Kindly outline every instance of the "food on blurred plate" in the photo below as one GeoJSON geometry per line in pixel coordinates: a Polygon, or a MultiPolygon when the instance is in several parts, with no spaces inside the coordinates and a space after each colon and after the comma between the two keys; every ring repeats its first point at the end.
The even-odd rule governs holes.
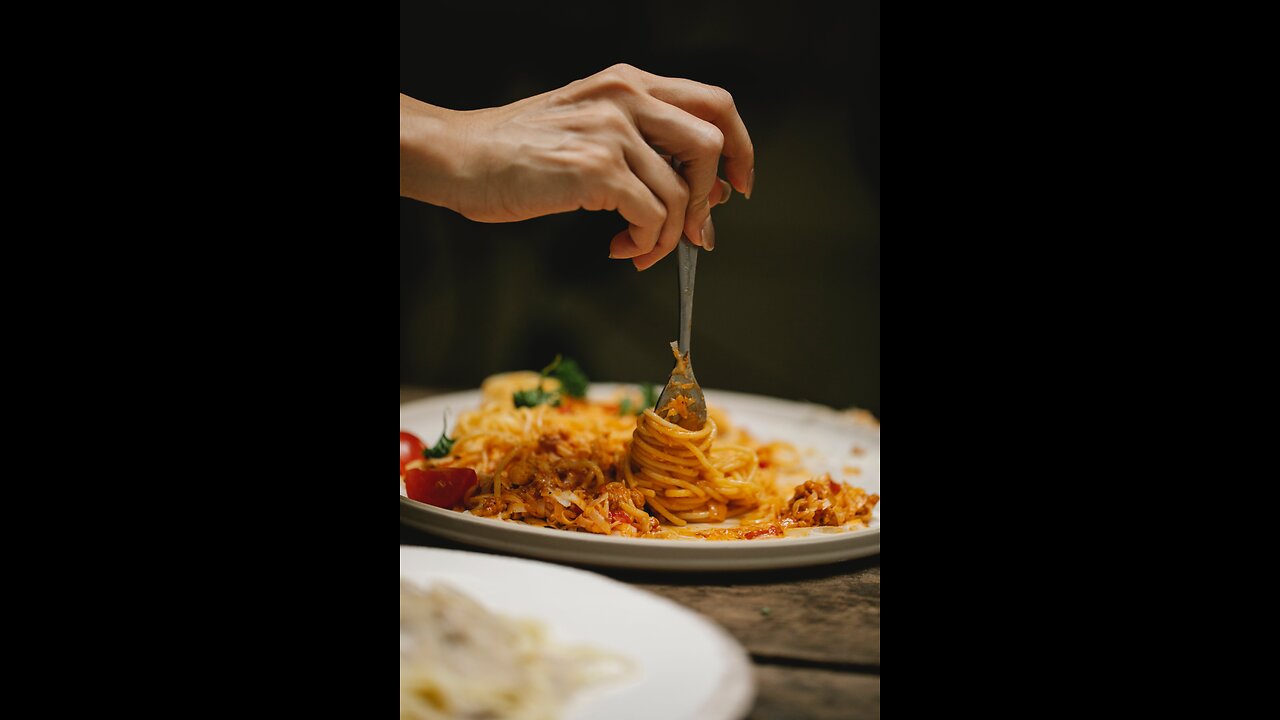
{"type": "Polygon", "coordinates": [[[431,448],[405,430],[401,432],[401,483],[409,499],[479,516],[563,530],[621,536],[659,538],[749,539],[779,537],[811,527],[862,528],[869,525],[880,496],[806,470],[797,448],[786,442],[759,442],[715,407],[708,407],[708,421],[702,429],[693,432],[671,423],[652,408],[656,396],[651,388],[603,402],[586,399],[587,381],[575,362],[558,358],[540,373],[524,372],[494,375],[483,382],[481,408],[461,413],[450,436],[445,432],[431,448]]]}
{"type": "Polygon", "coordinates": [[[588,648],[562,647],[549,642],[541,625],[532,621],[517,621],[490,612],[448,584],[436,584],[425,590],[402,579],[400,585],[400,688],[401,720],[549,720],[558,716],[576,691],[625,676],[628,667],[623,659],[588,648]]]}

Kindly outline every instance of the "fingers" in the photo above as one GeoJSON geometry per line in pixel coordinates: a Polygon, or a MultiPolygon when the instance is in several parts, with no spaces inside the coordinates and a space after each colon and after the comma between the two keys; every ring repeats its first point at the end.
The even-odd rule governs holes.
{"type": "Polygon", "coordinates": [[[679,235],[674,240],[669,242],[664,238],[650,251],[634,258],[633,261],[637,270],[642,271],[647,269],[652,266],[675,249],[679,241],[679,235]]]}
{"type": "Polygon", "coordinates": [[[723,134],[724,175],[735,188],[749,198],[753,189],[754,149],[749,135],[730,94],[721,88],[683,79],[664,77],[646,74],[649,92],[654,98],[670,104],[716,126],[723,134]]]}
{"type": "MultiPolygon", "coordinates": [[[[661,243],[650,252],[634,258],[633,262],[639,272],[647,269],[658,262],[675,248],[675,243],[668,248],[661,243]]],[[[715,230],[712,218],[708,216],[700,233],[704,241],[704,249],[709,252],[715,249],[715,230]]]]}
{"type": "MultiPolygon", "coordinates": [[[[620,232],[611,240],[609,257],[615,259],[633,259],[638,270],[646,269],[659,261],[675,247],[676,243],[659,243],[652,249],[643,249],[632,238],[631,233],[633,227],[620,232]]],[[[728,202],[733,192],[729,182],[718,178],[710,197],[711,205],[720,205],[728,202]]],[[[715,230],[712,218],[708,215],[700,234],[703,240],[702,247],[709,252],[715,249],[715,230]]],[[[664,164],[668,161],[664,159],[664,164]]]]}
{"type": "Polygon", "coordinates": [[[630,228],[616,234],[610,244],[610,248],[609,259],[630,259],[644,254],[647,252],[641,249],[631,237],[630,232],[630,228]]]}
{"type": "MultiPolygon", "coordinates": [[[[683,231],[690,192],[684,181],[675,171],[670,164],[650,148],[638,132],[634,132],[631,141],[624,146],[624,154],[631,170],[665,206],[666,214],[656,245],[675,245],[683,231]]],[[[655,246],[651,245],[645,248],[646,252],[655,246]]]]}
{"type": "MultiPolygon", "coordinates": [[[[620,138],[626,167],[612,169],[627,178],[610,183],[609,194],[617,193],[617,207],[631,225],[611,239],[610,257],[632,259],[638,270],[646,270],[676,247],[682,234],[708,250],[714,247],[714,226],[710,218],[711,207],[728,201],[734,188],[750,198],[754,179],[754,148],[730,93],[720,88],[684,79],[659,77],[622,63],[568,87],[569,108],[590,108],[593,99],[613,109],[603,116],[605,133],[620,138]],[[652,148],[667,152],[679,160],[679,175],[652,148]],[[722,156],[724,179],[717,176],[722,156]]],[[[610,209],[597,205],[586,209],[610,209]]]]}
{"type": "Polygon", "coordinates": [[[645,95],[638,101],[633,109],[637,128],[646,141],[671,154],[681,162],[681,173],[687,181],[689,198],[684,221],[684,233],[696,244],[702,245],[702,228],[710,212],[709,198],[717,183],[717,171],[724,141],[723,133],[714,125],[698,118],[679,108],[645,95]]]}
{"type": "Polygon", "coordinates": [[[722,179],[717,178],[716,183],[711,193],[709,200],[712,206],[724,204],[728,202],[732,195],[732,189],[729,183],[722,179]]]}
{"type": "Polygon", "coordinates": [[[667,208],[642,181],[629,171],[618,174],[612,182],[607,183],[612,201],[608,205],[615,205],[620,214],[629,222],[629,228],[613,238],[610,248],[610,258],[632,258],[649,252],[660,244],[661,234],[668,215],[667,208]]]}

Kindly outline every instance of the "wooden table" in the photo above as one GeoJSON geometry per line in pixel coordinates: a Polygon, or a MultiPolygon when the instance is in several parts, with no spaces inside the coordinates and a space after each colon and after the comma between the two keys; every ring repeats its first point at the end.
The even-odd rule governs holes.
{"type": "MultiPolygon", "coordinates": [[[[746,648],[754,664],[758,696],[751,720],[826,719],[848,720],[880,717],[880,557],[817,567],[786,570],[703,574],[585,568],[669,598],[719,623],[746,648]]],[[[400,544],[483,552],[400,525],[400,544]]],[[[430,391],[401,387],[401,403],[429,395],[430,391]]]]}

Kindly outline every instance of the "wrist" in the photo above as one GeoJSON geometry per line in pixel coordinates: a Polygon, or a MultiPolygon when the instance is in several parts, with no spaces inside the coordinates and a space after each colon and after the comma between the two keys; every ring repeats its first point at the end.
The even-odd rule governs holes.
{"type": "Polygon", "coordinates": [[[465,164],[463,154],[462,113],[429,105],[401,95],[401,109],[400,122],[401,196],[456,210],[459,190],[465,164]]]}

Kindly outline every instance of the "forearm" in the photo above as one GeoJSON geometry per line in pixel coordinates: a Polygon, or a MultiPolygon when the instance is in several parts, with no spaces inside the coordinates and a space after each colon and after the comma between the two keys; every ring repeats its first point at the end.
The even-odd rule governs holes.
{"type": "Polygon", "coordinates": [[[456,120],[458,112],[430,105],[400,94],[400,195],[443,207],[456,208],[453,190],[462,172],[460,125],[456,120]]]}

